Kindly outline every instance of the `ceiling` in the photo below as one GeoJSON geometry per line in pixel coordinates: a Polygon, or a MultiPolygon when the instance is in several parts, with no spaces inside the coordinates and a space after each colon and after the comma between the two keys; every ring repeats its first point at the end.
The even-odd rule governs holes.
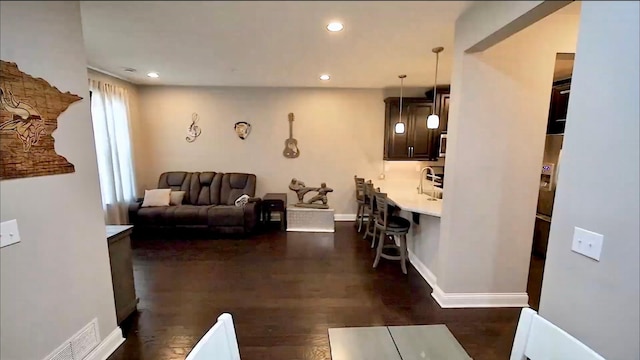
{"type": "Polygon", "coordinates": [[[470,5],[471,1],[307,1],[181,1],[81,1],[84,38],[90,67],[110,73],[139,84],[218,86],[325,87],[381,88],[399,85],[398,74],[407,74],[405,86],[432,86],[436,56],[430,51],[435,46],[445,46],[440,58],[439,84],[450,83],[455,20],[470,5]],[[344,30],[337,33],[328,32],[325,27],[331,20],[344,23],[344,30]],[[152,70],[161,76],[153,80],[145,75],[152,70]],[[318,77],[325,73],[332,75],[330,81],[321,81],[318,77]],[[125,72],[125,68],[138,69],[135,73],[125,72]]]}

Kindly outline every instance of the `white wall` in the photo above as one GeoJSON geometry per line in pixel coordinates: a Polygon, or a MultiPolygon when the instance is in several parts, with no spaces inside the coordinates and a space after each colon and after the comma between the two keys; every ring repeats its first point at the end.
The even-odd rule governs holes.
{"type": "Polygon", "coordinates": [[[493,3],[474,6],[457,21],[452,90],[452,105],[449,122],[449,139],[444,187],[446,191],[441,224],[440,254],[438,284],[445,293],[525,293],[538,192],[539,172],[542,159],[556,52],[575,52],[579,15],[552,15],[521,31],[483,52],[471,54],[465,52],[478,38],[478,29],[472,25],[484,22],[504,21],[506,25],[514,16],[511,11],[482,12],[482,6],[502,6],[520,8],[521,4],[505,1],[503,5],[493,3]],[[493,16],[501,13],[512,14],[502,19],[493,16]]]}
{"type": "Polygon", "coordinates": [[[639,119],[640,39],[639,18],[640,10],[638,2],[598,2],[584,1],[583,6],[563,150],[562,168],[559,177],[543,282],[540,313],[576,337],[608,359],[640,359],[639,337],[640,272],[639,263],[639,206],[640,192],[639,119]],[[604,243],[600,263],[570,251],[575,225],[604,235],[604,243]]]}
{"type": "Polygon", "coordinates": [[[84,100],[73,104],[59,117],[58,128],[54,133],[57,151],[75,165],[76,173],[4,181],[0,182],[1,220],[18,219],[22,242],[0,249],[0,338],[1,358],[8,360],[35,360],[42,359],[94,318],[98,318],[100,332],[103,338],[117,328],[103,216],[101,208],[98,177],[90,114],[86,67],[78,2],[2,2],[0,4],[0,53],[3,60],[17,63],[21,70],[35,77],[42,77],[62,91],[68,91],[83,96],[84,100]]]}
{"type": "MultiPolygon", "coordinates": [[[[145,149],[145,157],[135,159],[139,190],[156,187],[159,174],[165,171],[210,171],[255,173],[258,177],[257,197],[269,192],[285,192],[289,194],[289,201],[294,202],[294,194],[287,188],[291,178],[299,178],[311,186],[325,182],[336,191],[328,196],[330,204],[338,214],[355,214],[354,174],[377,182],[382,169],[384,118],[384,95],[382,89],[245,88],[179,87],[140,87],[140,130],[134,136],[134,142],[145,149]],[[294,128],[293,132],[301,150],[300,157],[292,160],[283,157],[284,142],[288,135],[287,115],[291,112],[295,114],[294,128]],[[202,135],[193,143],[186,142],[185,137],[193,111],[199,113],[202,135]],[[239,139],[232,130],[236,121],[246,121],[252,124],[252,132],[246,140],[239,139]]],[[[398,163],[387,162],[387,180],[407,178],[418,179],[419,162],[398,163]]]]}

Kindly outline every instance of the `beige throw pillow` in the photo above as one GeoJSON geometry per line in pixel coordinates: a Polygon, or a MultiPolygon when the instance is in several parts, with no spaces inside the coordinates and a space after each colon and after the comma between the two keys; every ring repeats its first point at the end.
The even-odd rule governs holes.
{"type": "Polygon", "coordinates": [[[185,195],[185,191],[171,191],[170,196],[170,205],[174,206],[183,204],[182,203],[185,195]]]}
{"type": "Polygon", "coordinates": [[[143,203],[140,207],[152,207],[165,206],[169,206],[170,202],[170,197],[171,189],[155,189],[151,190],[145,190],[145,194],[144,198],[143,203]]]}

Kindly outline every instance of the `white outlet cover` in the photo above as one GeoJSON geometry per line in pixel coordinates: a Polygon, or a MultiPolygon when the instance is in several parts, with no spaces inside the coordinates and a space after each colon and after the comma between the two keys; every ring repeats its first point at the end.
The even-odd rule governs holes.
{"type": "Polygon", "coordinates": [[[17,220],[13,220],[5,221],[0,224],[0,247],[4,247],[10,245],[20,242],[20,237],[17,220]]]}
{"type": "Polygon", "coordinates": [[[587,230],[575,226],[574,231],[572,246],[572,251],[573,251],[598,261],[600,260],[601,253],[603,245],[603,236],[604,235],[587,230]]]}

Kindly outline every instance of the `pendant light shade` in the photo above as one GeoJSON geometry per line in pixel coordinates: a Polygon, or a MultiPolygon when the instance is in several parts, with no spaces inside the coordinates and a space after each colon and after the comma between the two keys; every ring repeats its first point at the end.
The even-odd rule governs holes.
{"type": "Polygon", "coordinates": [[[434,86],[433,99],[432,114],[427,117],[426,123],[427,129],[438,129],[440,124],[439,115],[435,114],[437,87],[437,79],[439,59],[439,53],[445,49],[442,47],[437,47],[432,49],[432,52],[436,54],[436,62],[435,71],[434,86]]]}
{"type": "Polygon", "coordinates": [[[432,114],[428,116],[426,124],[428,129],[435,129],[439,128],[439,125],[440,121],[439,116],[435,114],[432,114]]]}
{"type": "Polygon", "coordinates": [[[400,92],[399,111],[399,117],[398,121],[395,125],[394,128],[394,132],[397,134],[404,134],[405,132],[405,125],[402,119],[403,99],[403,82],[406,77],[407,76],[403,74],[398,76],[400,78],[401,84],[400,92]]]}

